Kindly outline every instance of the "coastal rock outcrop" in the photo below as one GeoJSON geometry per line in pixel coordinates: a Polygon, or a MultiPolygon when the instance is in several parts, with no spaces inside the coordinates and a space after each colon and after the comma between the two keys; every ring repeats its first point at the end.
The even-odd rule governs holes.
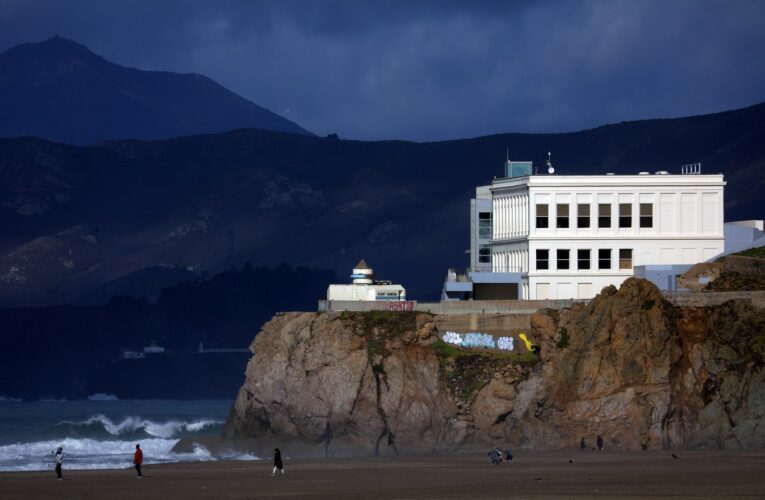
{"type": "Polygon", "coordinates": [[[610,286],[588,304],[561,311],[547,310],[535,313],[529,320],[528,336],[541,348],[540,353],[467,350],[445,343],[439,338],[438,318],[426,313],[286,313],[275,316],[254,339],[252,358],[224,431],[227,437],[251,437],[263,453],[277,445],[291,450],[293,455],[317,456],[388,455],[483,449],[496,445],[532,448],[576,447],[583,436],[590,444],[601,434],[607,446],[621,449],[697,447],[736,448],[765,447],[765,427],[760,425],[765,413],[765,310],[739,300],[712,307],[678,308],[667,302],[651,283],[634,278],[626,281],[619,290],[610,286]]]}

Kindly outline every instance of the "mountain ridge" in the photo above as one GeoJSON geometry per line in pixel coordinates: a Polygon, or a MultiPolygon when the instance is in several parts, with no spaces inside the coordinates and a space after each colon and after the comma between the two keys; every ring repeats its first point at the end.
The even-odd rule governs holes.
{"type": "Polygon", "coordinates": [[[84,145],[110,140],[135,138],[158,139],[208,132],[219,132],[242,127],[254,127],[306,134],[311,134],[296,124],[232,92],[208,77],[199,74],[141,70],[113,63],[77,42],[59,37],[54,37],[42,42],[17,45],[0,54],[0,136],[13,137],[31,135],[69,144],[84,145]]]}
{"type": "Polygon", "coordinates": [[[60,303],[140,269],[163,265],[216,273],[230,265],[229,230],[234,232],[234,261],[268,265],[289,264],[331,269],[343,276],[362,257],[384,278],[403,283],[412,298],[436,299],[446,268],[464,266],[469,237],[468,202],[476,187],[500,175],[508,144],[515,159],[543,163],[550,150],[558,174],[596,174],[667,170],[677,174],[681,164],[702,162],[703,171],[726,174],[726,220],[762,218],[765,162],[765,103],[739,110],[690,118],[622,123],[573,133],[549,134],[506,134],[443,142],[362,141],[292,134],[258,129],[245,129],[152,141],[109,141],[87,147],[58,144],[35,138],[0,139],[0,223],[5,230],[0,236],[0,306],[60,303]]]}

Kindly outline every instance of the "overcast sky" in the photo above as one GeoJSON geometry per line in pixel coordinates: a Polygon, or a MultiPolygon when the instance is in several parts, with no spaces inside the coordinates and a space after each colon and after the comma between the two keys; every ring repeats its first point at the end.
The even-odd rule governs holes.
{"type": "Polygon", "coordinates": [[[343,138],[433,140],[468,137],[505,132],[571,131],[631,119],[681,116],[733,109],[765,101],[765,0],[564,1],[370,1],[232,1],[0,0],[0,51],[23,42],[43,40],[55,34],[78,41],[113,62],[143,69],[202,73],[248,99],[286,117],[320,135],[336,132],[343,138]]]}

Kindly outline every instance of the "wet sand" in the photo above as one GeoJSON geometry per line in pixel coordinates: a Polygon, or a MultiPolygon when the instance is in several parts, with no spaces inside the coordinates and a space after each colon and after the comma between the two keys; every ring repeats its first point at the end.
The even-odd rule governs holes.
{"type": "Polygon", "coordinates": [[[673,459],[670,452],[617,452],[603,451],[539,452],[517,451],[514,462],[491,466],[485,454],[469,454],[377,459],[289,459],[285,461],[286,474],[271,477],[271,463],[267,461],[186,463],[144,466],[144,479],[135,478],[133,469],[101,471],[64,470],[65,481],[56,481],[54,471],[6,473],[0,474],[0,499],[51,499],[66,498],[89,499],[184,499],[208,498],[225,499],[280,498],[469,498],[593,498],[689,498],[765,498],[765,452],[718,451],[676,452],[680,459],[673,459]]]}

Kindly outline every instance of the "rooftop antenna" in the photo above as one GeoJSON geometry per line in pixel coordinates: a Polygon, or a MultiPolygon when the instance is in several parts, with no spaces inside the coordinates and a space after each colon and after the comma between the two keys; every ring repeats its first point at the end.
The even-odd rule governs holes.
{"type": "Polygon", "coordinates": [[[555,170],[552,164],[551,159],[551,152],[548,152],[548,157],[546,162],[548,169],[547,168],[548,174],[554,174],[555,170]]]}

